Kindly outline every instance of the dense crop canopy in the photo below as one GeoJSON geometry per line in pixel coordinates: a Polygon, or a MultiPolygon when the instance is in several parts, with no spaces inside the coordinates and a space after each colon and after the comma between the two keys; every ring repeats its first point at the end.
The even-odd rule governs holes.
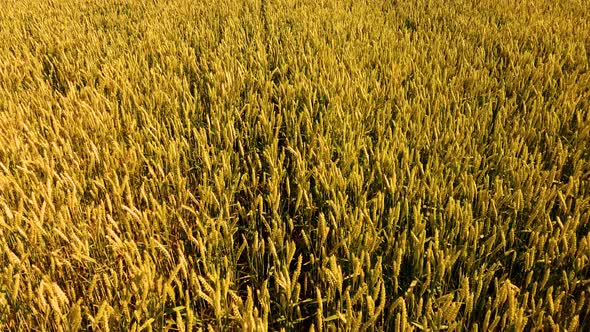
{"type": "Polygon", "coordinates": [[[585,0],[489,1],[218,0],[208,1],[168,0],[1,0],[0,14],[0,330],[134,330],[371,330],[402,331],[441,330],[470,331],[589,330],[590,324],[590,7],[585,0]]]}

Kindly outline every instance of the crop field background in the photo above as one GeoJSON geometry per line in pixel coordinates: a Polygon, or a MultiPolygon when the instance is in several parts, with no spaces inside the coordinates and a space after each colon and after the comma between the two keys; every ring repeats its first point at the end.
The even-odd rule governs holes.
{"type": "Polygon", "coordinates": [[[158,331],[293,330],[480,331],[589,331],[590,321],[590,4],[587,0],[456,0],[362,0],[210,0],[1,0],[0,5],[0,330],[5,331],[158,331]]]}

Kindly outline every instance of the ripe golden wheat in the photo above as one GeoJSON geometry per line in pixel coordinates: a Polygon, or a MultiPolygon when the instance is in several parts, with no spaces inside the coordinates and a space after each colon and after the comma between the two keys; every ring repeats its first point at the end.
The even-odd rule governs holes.
{"type": "Polygon", "coordinates": [[[480,331],[590,330],[590,7],[583,0],[493,1],[459,1],[164,0],[2,0],[0,8],[0,330],[95,331],[293,330],[480,331]]]}

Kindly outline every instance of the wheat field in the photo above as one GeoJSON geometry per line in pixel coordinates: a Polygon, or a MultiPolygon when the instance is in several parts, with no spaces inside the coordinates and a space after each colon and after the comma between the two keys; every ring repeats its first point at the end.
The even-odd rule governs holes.
{"type": "Polygon", "coordinates": [[[590,329],[590,5],[587,0],[418,0],[406,1],[384,0],[212,0],[0,0],[0,330],[5,331],[523,331],[586,331],[590,329]]]}

